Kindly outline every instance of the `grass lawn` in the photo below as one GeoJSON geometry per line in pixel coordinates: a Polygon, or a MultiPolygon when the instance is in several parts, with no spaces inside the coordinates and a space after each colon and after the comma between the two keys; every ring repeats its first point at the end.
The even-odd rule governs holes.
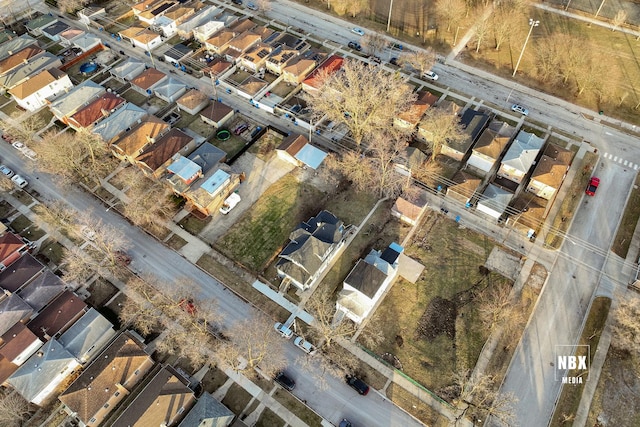
{"type": "Polygon", "coordinates": [[[487,286],[510,284],[509,280],[495,273],[483,276],[479,268],[484,264],[494,245],[489,238],[467,229],[460,229],[454,221],[432,212],[405,251],[407,255],[421,262],[426,268],[415,285],[400,278],[394,285],[366,328],[378,328],[382,330],[385,338],[378,346],[372,349],[376,354],[390,353],[398,357],[404,372],[423,385],[436,392],[451,383],[451,373],[473,368],[489,333],[483,329],[479,320],[478,307],[474,303],[475,292],[487,286]]]}
{"type": "MultiPolygon", "coordinates": [[[[206,138],[210,138],[211,137],[215,139],[214,135],[216,130],[216,128],[211,125],[206,123],[201,119],[199,114],[187,127],[191,130],[206,138]]],[[[181,120],[183,120],[186,113],[181,112],[182,117],[181,120]]]]}
{"type": "Polygon", "coordinates": [[[30,194],[23,190],[18,190],[13,192],[13,196],[18,200],[24,205],[26,206],[30,206],[35,201],[33,197],[32,198],[30,194]]]}
{"type": "Polygon", "coordinates": [[[322,419],[305,405],[296,398],[290,393],[280,388],[278,388],[272,396],[293,413],[310,427],[318,427],[322,426],[322,419]]]}
{"type": "Polygon", "coordinates": [[[640,175],[638,175],[633,187],[615,238],[612,247],[612,251],[621,257],[626,258],[631,240],[639,220],[640,216],[640,175]]]}
{"type": "Polygon", "coordinates": [[[271,131],[266,131],[260,139],[255,142],[249,149],[248,151],[256,156],[265,162],[275,155],[275,148],[279,146],[283,142],[283,137],[278,133],[271,131]]]}
{"type": "Polygon", "coordinates": [[[65,250],[63,246],[56,241],[52,240],[48,240],[43,243],[37,257],[43,257],[47,260],[57,265],[59,265],[63,259],[65,250]]]}
{"type": "Polygon", "coordinates": [[[174,127],[179,128],[188,128],[199,116],[190,115],[184,111],[180,110],[182,111],[179,111],[180,116],[180,120],[174,125],[174,127]]]}
{"type": "MultiPolygon", "coordinates": [[[[553,220],[551,230],[559,230],[559,234],[564,234],[567,230],[571,223],[572,218],[578,205],[584,195],[584,190],[591,176],[591,174],[597,162],[598,158],[596,154],[590,152],[586,152],[571,183],[566,197],[562,200],[562,205],[553,220]]],[[[563,243],[563,238],[559,235],[550,231],[545,238],[545,244],[557,249],[563,243]]]]}
{"type": "Polygon", "coordinates": [[[23,232],[26,228],[30,227],[33,223],[25,216],[21,214],[15,219],[10,223],[10,226],[19,234],[23,232]]]}
{"type": "Polygon", "coordinates": [[[144,105],[147,101],[147,96],[141,94],[132,89],[128,89],[128,90],[121,94],[121,96],[129,102],[130,102],[140,107],[140,106],[144,105]]]}
{"type": "Polygon", "coordinates": [[[94,282],[89,285],[88,290],[91,295],[86,301],[89,304],[94,307],[100,307],[110,300],[118,291],[118,290],[115,286],[105,279],[99,276],[94,282]]]}
{"type": "Polygon", "coordinates": [[[229,409],[236,414],[240,414],[248,404],[252,398],[250,394],[246,391],[239,385],[237,383],[233,383],[227,392],[222,402],[229,409]]]}
{"type": "MultiPolygon", "coordinates": [[[[320,191],[308,184],[299,182],[293,174],[288,174],[270,186],[260,199],[242,217],[231,230],[216,242],[216,249],[253,271],[262,272],[266,266],[286,243],[289,235],[295,226],[300,222],[309,217],[309,207],[316,201],[322,198],[320,191]]],[[[312,214],[317,213],[318,208],[314,208],[312,214]]]]}
{"type": "Polygon", "coordinates": [[[35,242],[45,235],[46,233],[45,231],[34,225],[32,225],[21,233],[20,232],[21,236],[25,237],[31,241],[35,242]]]}
{"type": "MultiPolygon", "coordinates": [[[[601,334],[603,328],[609,313],[611,302],[610,298],[598,297],[593,302],[584,327],[579,345],[590,345],[590,350],[589,354],[590,358],[588,365],[589,367],[592,360],[595,355],[601,334]]],[[[563,420],[570,420],[575,414],[578,408],[582,395],[584,384],[565,384],[562,389],[550,426],[558,426],[569,425],[563,420]]],[[[586,347],[579,347],[575,355],[587,355],[586,347]]],[[[575,375],[569,372],[568,376],[575,375]]]]}
{"type": "Polygon", "coordinates": [[[13,116],[17,111],[21,114],[24,112],[20,110],[17,107],[17,103],[13,100],[10,101],[12,102],[9,102],[4,105],[0,109],[3,112],[9,116],[13,116]]]}
{"type": "Polygon", "coordinates": [[[188,231],[191,234],[197,236],[202,230],[205,226],[211,222],[212,218],[211,216],[204,219],[200,219],[190,214],[189,214],[178,223],[181,227],[188,231]]]}
{"type": "Polygon", "coordinates": [[[386,392],[387,397],[397,405],[427,425],[435,427],[444,427],[449,425],[448,420],[440,415],[437,411],[427,404],[423,402],[414,396],[395,384],[390,384],[386,392]]]}
{"type": "Polygon", "coordinates": [[[225,141],[218,140],[215,135],[214,135],[209,138],[209,142],[227,153],[227,159],[231,158],[239,152],[247,143],[247,141],[241,137],[233,134],[233,128],[228,129],[224,127],[219,130],[225,129],[230,131],[231,135],[229,139],[225,141]]]}
{"type": "Polygon", "coordinates": [[[0,200],[0,218],[6,218],[10,216],[16,211],[14,207],[8,202],[6,200],[2,200],[1,202],[0,200]]]}
{"type": "Polygon", "coordinates": [[[210,368],[203,378],[202,383],[205,391],[211,393],[220,388],[228,380],[228,376],[221,370],[216,366],[210,368]]]}
{"type": "Polygon", "coordinates": [[[272,411],[268,408],[265,408],[257,421],[253,426],[260,427],[280,427],[285,425],[285,422],[272,411]]]}
{"type": "Polygon", "coordinates": [[[175,234],[174,234],[165,242],[171,249],[175,250],[179,250],[187,244],[187,241],[183,239],[179,236],[175,234]]]}

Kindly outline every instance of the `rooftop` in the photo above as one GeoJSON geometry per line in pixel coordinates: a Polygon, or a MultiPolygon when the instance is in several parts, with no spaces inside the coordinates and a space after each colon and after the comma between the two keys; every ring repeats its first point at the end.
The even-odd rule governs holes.
{"type": "Polygon", "coordinates": [[[58,80],[67,76],[65,73],[55,68],[41,71],[18,85],[10,89],[9,93],[19,99],[24,99],[48,85],[58,80]]]}
{"type": "Polygon", "coordinates": [[[10,292],[15,292],[22,287],[43,270],[44,266],[31,255],[27,252],[0,273],[0,287],[10,292]]]}
{"type": "Polygon", "coordinates": [[[80,317],[81,317],[87,308],[87,305],[75,294],[68,290],[65,291],[55,299],[34,318],[26,324],[28,328],[41,339],[46,339],[47,336],[52,337],[61,332],[63,332],[80,317]]]}
{"type": "Polygon", "coordinates": [[[70,124],[83,128],[89,127],[101,119],[108,116],[116,111],[117,108],[125,102],[125,99],[113,93],[107,92],[71,116],[69,120],[70,124]]]}

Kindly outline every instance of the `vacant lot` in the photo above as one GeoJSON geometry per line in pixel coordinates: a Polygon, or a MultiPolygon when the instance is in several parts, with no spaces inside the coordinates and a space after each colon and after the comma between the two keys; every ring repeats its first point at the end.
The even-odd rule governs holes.
{"type": "Polygon", "coordinates": [[[426,268],[415,285],[402,279],[398,280],[374,315],[368,328],[378,328],[383,331],[384,339],[378,346],[372,349],[376,354],[390,353],[398,358],[404,372],[435,392],[451,383],[452,372],[460,372],[473,367],[488,336],[488,331],[481,326],[475,297],[479,291],[489,286],[510,285],[509,280],[495,273],[486,274],[481,269],[494,245],[488,238],[467,229],[460,229],[455,222],[432,212],[409,246],[405,248],[405,253],[424,264],[426,268]]]}
{"type": "MultiPolygon", "coordinates": [[[[634,186],[632,187],[631,194],[628,201],[612,247],[612,251],[621,257],[626,258],[628,253],[630,242],[638,223],[640,216],[640,175],[637,175],[634,186]]],[[[636,254],[631,254],[635,257],[636,254]]]]}

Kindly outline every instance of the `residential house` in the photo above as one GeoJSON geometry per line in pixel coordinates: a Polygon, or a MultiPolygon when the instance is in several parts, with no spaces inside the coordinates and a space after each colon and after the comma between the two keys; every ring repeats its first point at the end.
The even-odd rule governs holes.
{"type": "Polygon", "coordinates": [[[409,176],[419,171],[429,159],[429,157],[417,147],[409,146],[405,148],[403,155],[399,157],[395,165],[396,171],[402,175],[409,176]]]}
{"type": "Polygon", "coordinates": [[[503,187],[490,183],[485,190],[480,199],[477,205],[477,210],[490,216],[497,220],[503,215],[513,196],[513,193],[503,187]]]}
{"type": "Polygon", "coordinates": [[[0,30],[0,44],[4,43],[18,36],[11,31],[7,29],[3,29],[5,30],[0,30]]]}
{"type": "Polygon", "coordinates": [[[187,154],[194,150],[197,142],[190,136],[175,127],[161,137],[153,144],[149,146],[136,158],[135,163],[145,174],[152,175],[157,178],[163,174],[170,162],[173,156],[177,154],[187,154]]]}
{"type": "Polygon", "coordinates": [[[188,190],[182,194],[187,201],[186,208],[193,213],[201,215],[205,217],[217,212],[222,205],[224,201],[240,184],[240,175],[229,173],[221,169],[217,169],[211,176],[191,186],[188,190]]]}
{"type": "Polygon", "coordinates": [[[476,140],[487,125],[491,118],[488,114],[470,109],[467,109],[463,114],[460,120],[460,123],[464,129],[464,133],[466,134],[466,138],[460,141],[446,141],[441,148],[441,153],[458,161],[462,161],[476,140]]]}
{"type": "Polygon", "coordinates": [[[3,335],[18,323],[26,323],[33,313],[33,308],[30,306],[16,294],[10,294],[0,301],[0,335],[3,335]]]}
{"type": "Polygon", "coordinates": [[[114,422],[111,427],[173,426],[178,424],[195,402],[195,394],[188,386],[189,382],[170,366],[166,366],[160,370],[114,422]]]}
{"type": "MultiPolygon", "coordinates": [[[[0,338],[0,357],[17,366],[21,365],[43,345],[43,342],[22,323],[18,322],[4,333],[0,338]]],[[[7,379],[5,377],[0,383],[7,379]]]]}
{"type": "Polygon", "coordinates": [[[318,277],[325,271],[344,244],[347,229],[342,221],[328,211],[322,210],[319,214],[300,224],[289,236],[290,241],[278,256],[279,260],[276,265],[276,269],[280,277],[302,290],[310,288],[318,277]]]}
{"type": "Polygon", "coordinates": [[[413,226],[417,224],[428,203],[428,196],[425,190],[413,185],[409,191],[396,199],[391,211],[392,216],[409,225],[413,226]]]}
{"type": "Polygon", "coordinates": [[[81,36],[85,34],[85,31],[78,29],[74,28],[70,28],[60,33],[59,38],[60,38],[59,43],[63,46],[67,48],[72,46],[74,39],[81,36]]]}
{"type": "Polygon", "coordinates": [[[52,24],[58,21],[57,17],[50,13],[48,14],[44,14],[32,19],[25,24],[25,28],[29,33],[35,37],[38,37],[42,35],[42,30],[52,24]]]}
{"type": "Polygon", "coordinates": [[[206,68],[201,70],[204,75],[208,75],[212,78],[222,78],[227,73],[231,73],[233,64],[220,58],[217,58],[209,62],[208,61],[206,68]]]}
{"type": "Polygon", "coordinates": [[[51,270],[46,269],[36,276],[16,293],[37,312],[41,310],[66,289],[66,285],[64,281],[56,276],[51,270]]]}
{"type": "Polygon", "coordinates": [[[282,74],[284,69],[292,59],[298,56],[301,52],[294,49],[283,46],[278,46],[270,55],[267,59],[266,64],[266,69],[270,72],[278,76],[282,74]]]}
{"type": "Polygon", "coordinates": [[[447,197],[454,199],[464,204],[469,204],[476,194],[476,191],[481,184],[482,180],[469,173],[461,171],[459,171],[451,178],[451,184],[447,187],[446,194],[447,197]]]}
{"type": "Polygon", "coordinates": [[[283,78],[285,82],[290,83],[294,85],[298,85],[310,74],[317,65],[315,61],[311,59],[301,58],[303,57],[297,57],[290,61],[286,67],[282,71],[283,78]]]}
{"type": "Polygon", "coordinates": [[[13,293],[18,291],[44,270],[44,266],[29,253],[23,253],[21,257],[8,265],[5,269],[0,272],[0,287],[6,291],[13,293]]]}
{"type": "Polygon", "coordinates": [[[172,7],[178,3],[176,1],[168,0],[162,0],[155,3],[145,10],[140,12],[136,15],[139,20],[145,24],[151,26],[155,25],[157,19],[162,16],[172,7]]]}
{"type": "MultiPolygon", "coordinates": [[[[429,143],[432,138],[431,121],[422,119],[418,124],[417,134],[415,134],[415,138],[419,141],[429,143]]],[[[448,113],[452,115],[457,115],[461,107],[448,99],[444,99],[439,101],[437,106],[431,107],[439,109],[437,111],[443,111],[448,113]]]]}
{"type": "Polygon", "coordinates": [[[362,323],[370,315],[372,310],[389,288],[397,275],[400,254],[404,251],[402,247],[396,243],[393,243],[382,252],[372,249],[365,259],[360,258],[343,283],[343,288],[340,292],[336,304],[336,309],[358,324],[362,323]]]}
{"type": "Polygon", "coordinates": [[[267,58],[273,50],[273,47],[265,43],[257,42],[240,57],[238,62],[239,66],[254,72],[256,72],[264,68],[267,58]]]}
{"type": "Polygon", "coordinates": [[[32,58],[41,54],[45,51],[35,44],[26,47],[23,49],[1,60],[0,61],[0,77],[8,73],[18,67],[28,62],[32,58]]]}
{"type": "Polygon", "coordinates": [[[77,131],[83,129],[87,130],[93,127],[96,123],[114,113],[126,102],[125,99],[116,94],[109,92],[102,94],[102,95],[86,106],[79,110],[68,119],[68,125],[77,131]]]}
{"type": "MultiPolygon", "coordinates": [[[[225,23],[225,26],[239,34],[249,31],[252,31],[257,26],[252,20],[247,18],[248,19],[243,19],[237,20],[233,22],[229,22],[225,23]]],[[[224,15],[220,17],[224,20],[224,15]]]]}
{"type": "Polygon", "coordinates": [[[467,162],[467,166],[470,166],[481,172],[488,173],[499,159],[502,153],[509,143],[516,132],[516,128],[505,122],[493,120],[489,125],[482,133],[472,150],[472,153],[467,162]]]}
{"type": "Polygon", "coordinates": [[[227,49],[229,43],[239,34],[231,30],[226,29],[220,31],[210,38],[205,41],[204,44],[205,47],[208,52],[213,53],[220,55],[227,49]]]}
{"type": "Polygon", "coordinates": [[[530,239],[534,238],[541,228],[548,213],[548,209],[550,206],[550,202],[542,198],[529,193],[522,193],[512,201],[511,206],[513,211],[517,212],[510,215],[507,222],[512,228],[524,234],[530,239]]]}
{"type": "Polygon", "coordinates": [[[570,167],[573,156],[573,152],[553,144],[548,144],[545,148],[542,156],[535,166],[526,190],[537,196],[547,200],[553,199],[560,187],[570,167]]]}
{"type": "Polygon", "coordinates": [[[47,340],[60,334],[67,330],[72,325],[86,312],[87,306],[77,294],[67,290],[62,293],[32,319],[27,324],[28,328],[41,339],[47,340]]]}
{"type": "Polygon", "coordinates": [[[85,33],[73,39],[72,42],[73,46],[76,47],[86,54],[88,52],[94,52],[102,49],[103,47],[101,41],[101,39],[93,35],[85,33]]]}
{"type": "Polygon", "coordinates": [[[159,83],[168,78],[166,74],[154,68],[148,68],[136,77],[130,81],[132,88],[143,95],[148,96],[152,95],[154,89],[159,83]]]}
{"type": "Polygon", "coordinates": [[[332,74],[338,71],[342,66],[345,58],[335,55],[331,55],[302,82],[302,89],[309,93],[317,91],[320,85],[320,77],[332,74]]]}
{"type": "Polygon", "coordinates": [[[170,129],[170,126],[162,120],[154,116],[149,116],[144,120],[138,124],[111,145],[112,153],[119,159],[135,163],[135,158],[141,154],[147,146],[154,143],[156,139],[160,137],[170,129]]]}
{"type": "Polygon", "coordinates": [[[163,15],[157,17],[154,24],[155,28],[161,32],[165,37],[170,38],[177,34],[179,25],[188,20],[196,13],[196,6],[202,5],[199,3],[195,3],[193,7],[185,6],[180,3],[178,3],[165,12],[163,15]]]}
{"type": "Polygon", "coordinates": [[[309,167],[313,169],[317,169],[327,156],[327,153],[310,144],[307,138],[302,135],[291,133],[290,135],[283,139],[282,143],[276,148],[276,154],[281,158],[299,167],[309,167]]]}
{"type": "Polygon", "coordinates": [[[89,6],[89,7],[84,8],[77,12],[78,21],[88,27],[92,25],[99,27],[102,27],[98,20],[106,16],[106,12],[105,8],[89,6]]]}
{"type": "Polygon", "coordinates": [[[128,396],[154,366],[154,362],[144,350],[144,344],[140,342],[131,334],[124,332],[117,337],[82,373],[60,396],[59,400],[65,405],[65,410],[76,417],[84,426],[91,427],[101,425],[104,421],[120,403],[124,399],[128,396]]]}
{"type": "Polygon", "coordinates": [[[173,103],[177,101],[187,90],[187,86],[183,82],[172,77],[162,80],[156,85],[154,85],[153,90],[154,94],[159,98],[169,103],[173,103]]]}
{"type": "Polygon", "coordinates": [[[109,69],[109,73],[118,80],[122,82],[127,82],[133,79],[140,74],[146,69],[146,65],[141,61],[137,59],[129,57],[128,59],[121,63],[109,69]]]}
{"type": "Polygon", "coordinates": [[[58,341],[83,365],[89,361],[103,349],[107,343],[111,341],[116,334],[113,324],[93,308],[89,308],[89,310],[58,338],[58,341]]]}
{"type": "Polygon", "coordinates": [[[232,118],[234,114],[234,110],[230,107],[223,103],[214,100],[204,109],[200,113],[200,117],[204,122],[209,124],[217,128],[222,127],[226,122],[232,118]]]}
{"type": "Polygon", "coordinates": [[[211,395],[210,393],[206,392],[200,396],[195,404],[178,426],[179,427],[227,427],[232,423],[235,417],[234,413],[211,395]]]}
{"type": "Polygon", "coordinates": [[[121,37],[130,41],[133,47],[138,47],[148,52],[150,52],[162,43],[162,39],[160,35],[143,26],[134,25],[118,33],[121,37]]]}
{"type": "Polygon", "coordinates": [[[9,90],[9,92],[19,106],[29,111],[35,111],[47,104],[47,99],[51,98],[73,87],[71,80],[67,74],[55,68],[42,71],[9,90]]]}
{"type": "Polygon", "coordinates": [[[209,101],[209,97],[204,93],[194,88],[193,88],[180,97],[176,102],[177,106],[180,110],[185,112],[191,115],[196,115],[208,105],[209,101]]]}
{"type": "Polygon", "coordinates": [[[180,155],[171,163],[167,169],[168,175],[167,179],[171,185],[175,193],[181,195],[195,182],[195,180],[204,176],[210,171],[214,171],[213,167],[217,169],[226,158],[226,152],[206,142],[202,144],[187,157],[180,155]]]}
{"type": "Polygon", "coordinates": [[[293,49],[302,53],[310,47],[308,43],[304,40],[293,34],[285,32],[279,33],[278,38],[273,38],[272,44],[275,48],[280,46],[288,49],[293,49]]]}
{"type": "MultiPolygon", "coordinates": [[[[20,236],[10,232],[6,232],[0,236],[0,271],[2,271],[19,258],[25,253],[29,251],[29,245],[22,240],[20,236]]],[[[2,282],[0,280],[0,287],[2,282]]]]}
{"type": "Polygon", "coordinates": [[[165,51],[164,56],[165,61],[171,64],[176,65],[181,65],[181,61],[186,58],[193,54],[193,50],[187,46],[181,43],[178,43],[165,51]]]}
{"type": "Polygon", "coordinates": [[[30,46],[38,47],[37,40],[34,38],[26,34],[18,37],[12,38],[5,42],[0,45],[0,60],[3,60],[24,49],[30,46]]]}
{"type": "Polygon", "coordinates": [[[248,99],[252,99],[258,97],[258,94],[266,88],[270,84],[260,78],[254,76],[250,76],[242,82],[237,88],[237,92],[239,95],[248,99]]]}
{"type": "Polygon", "coordinates": [[[71,27],[63,22],[57,21],[41,30],[42,34],[43,35],[48,38],[55,42],[60,42],[60,37],[61,33],[70,29],[71,27]]]}
{"type": "Polygon", "coordinates": [[[521,183],[524,177],[527,173],[537,157],[544,143],[544,139],[538,137],[534,134],[521,130],[518,134],[502,159],[501,165],[497,173],[498,177],[503,177],[517,183],[521,183]]]}
{"type": "Polygon", "coordinates": [[[92,128],[91,132],[95,135],[99,136],[105,143],[110,144],[114,142],[119,136],[128,131],[137,124],[141,124],[143,120],[147,115],[147,111],[132,103],[127,102],[120,108],[92,128]]]}
{"type": "Polygon", "coordinates": [[[2,76],[0,76],[0,86],[3,90],[3,93],[19,85],[24,82],[37,72],[41,70],[46,70],[52,68],[61,66],[62,64],[61,60],[56,55],[46,52],[44,54],[34,57],[27,63],[15,68],[9,72],[2,76]]]}
{"type": "Polygon", "coordinates": [[[57,119],[66,124],[69,124],[69,118],[82,108],[90,103],[98,97],[106,93],[105,88],[89,79],[87,79],[78,85],[72,88],[66,93],[57,97],[56,99],[50,102],[49,109],[57,119]]]}
{"type": "Polygon", "coordinates": [[[80,365],[78,361],[55,339],[51,339],[14,372],[6,382],[28,401],[40,406],[44,405],[54,394],[56,388],[66,380],[80,365]]]}
{"type": "Polygon", "coordinates": [[[398,115],[398,117],[394,118],[394,127],[402,129],[414,130],[415,129],[427,110],[437,102],[439,98],[428,91],[418,93],[416,101],[410,106],[408,110],[398,115]]]}
{"type": "Polygon", "coordinates": [[[220,21],[214,20],[210,20],[201,25],[194,28],[193,31],[193,38],[203,44],[215,34],[220,31],[224,28],[224,23],[220,21]]]}
{"type": "Polygon", "coordinates": [[[158,5],[164,2],[164,0],[142,0],[132,6],[132,10],[135,16],[138,16],[146,11],[155,9],[157,5],[158,5]]]}
{"type": "Polygon", "coordinates": [[[233,62],[237,60],[243,54],[253,46],[257,43],[261,41],[261,37],[257,34],[250,31],[245,31],[233,39],[227,44],[227,48],[224,52],[225,56],[228,61],[233,62]]]}
{"type": "MultiPolygon", "coordinates": [[[[195,15],[191,16],[188,20],[178,25],[177,32],[180,37],[185,40],[195,37],[194,29],[204,25],[208,22],[216,20],[219,15],[224,11],[224,9],[211,6],[206,6],[198,11],[195,15]]],[[[204,43],[205,39],[196,38],[199,42],[204,43]]],[[[224,21],[222,25],[224,28],[224,21]]]]}

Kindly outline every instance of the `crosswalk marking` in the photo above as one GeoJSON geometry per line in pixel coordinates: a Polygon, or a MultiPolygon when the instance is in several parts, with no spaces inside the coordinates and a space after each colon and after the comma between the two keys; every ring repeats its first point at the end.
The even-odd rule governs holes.
{"type": "Polygon", "coordinates": [[[603,158],[611,160],[617,163],[626,167],[632,168],[636,170],[640,169],[640,165],[639,164],[635,164],[632,162],[621,157],[615,156],[613,154],[604,152],[606,153],[603,153],[603,158]]]}

